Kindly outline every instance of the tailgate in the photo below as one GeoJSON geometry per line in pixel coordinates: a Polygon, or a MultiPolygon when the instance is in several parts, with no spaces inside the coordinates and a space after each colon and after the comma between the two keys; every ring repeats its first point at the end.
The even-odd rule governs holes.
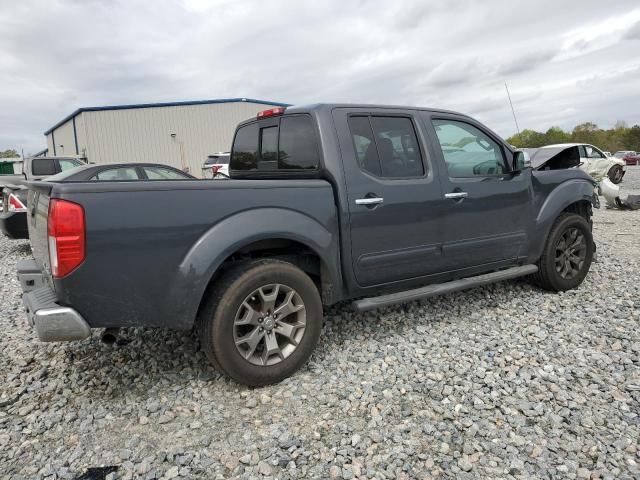
{"type": "Polygon", "coordinates": [[[51,275],[50,261],[48,249],[48,241],[47,220],[50,196],[53,185],[51,183],[34,181],[32,182],[26,182],[29,192],[27,198],[27,221],[33,257],[45,276],[48,284],[53,286],[51,275]]]}

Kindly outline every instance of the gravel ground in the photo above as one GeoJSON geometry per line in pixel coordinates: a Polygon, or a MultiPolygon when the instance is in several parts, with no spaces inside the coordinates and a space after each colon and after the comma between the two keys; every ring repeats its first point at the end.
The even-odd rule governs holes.
{"type": "MultiPolygon", "coordinates": [[[[13,266],[29,253],[28,243],[0,239],[0,366],[0,478],[103,478],[109,469],[87,470],[107,466],[119,467],[105,478],[451,478],[640,478],[640,298],[640,213],[601,209],[595,213],[594,226],[599,258],[580,289],[560,294],[545,293],[518,280],[366,314],[352,314],[344,305],[328,310],[321,343],[307,367],[279,385],[258,389],[245,388],[220,377],[208,365],[190,333],[137,330],[127,331],[128,344],[109,348],[96,338],[71,344],[42,344],[26,326],[13,266]]],[[[622,187],[640,193],[640,168],[630,168],[622,187]]]]}

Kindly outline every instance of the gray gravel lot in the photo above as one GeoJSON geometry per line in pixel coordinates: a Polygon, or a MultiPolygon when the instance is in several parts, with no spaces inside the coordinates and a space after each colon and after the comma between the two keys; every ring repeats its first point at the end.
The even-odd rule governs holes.
{"type": "MultiPolygon", "coordinates": [[[[27,243],[0,239],[0,478],[77,478],[90,467],[119,466],[108,478],[510,478],[640,478],[640,213],[601,209],[595,213],[594,226],[599,258],[580,289],[560,294],[545,293],[519,280],[364,314],[353,314],[345,305],[328,310],[320,346],[305,369],[278,385],[259,389],[244,388],[219,376],[207,363],[190,333],[137,330],[127,331],[128,345],[108,347],[96,338],[69,344],[40,344],[25,324],[14,263],[30,254],[27,243]]],[[[630,167],[622,189],[640,193],[640,167],[630,167]]]]}

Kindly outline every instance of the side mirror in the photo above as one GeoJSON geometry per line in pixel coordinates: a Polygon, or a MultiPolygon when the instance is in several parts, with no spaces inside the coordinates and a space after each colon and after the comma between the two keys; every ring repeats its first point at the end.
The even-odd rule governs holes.
{"type": "Polygon", "coordinates": [[[514,152],[513,161],[513,169],[516,173],[523,170],[532,168],[531,160],[528,153],[523,151],[518,150],[514,152]]]}

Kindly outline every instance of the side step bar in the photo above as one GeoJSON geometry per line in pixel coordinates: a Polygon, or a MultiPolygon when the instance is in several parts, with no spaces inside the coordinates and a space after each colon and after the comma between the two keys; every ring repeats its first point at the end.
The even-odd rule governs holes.
{"type": "Polygon", "coordinates": [[[538,266],[533,265],[528,265],[520,266],[494,272],[438,284],[428,285],[428,286],[402,292],[360,299],[353,302],[353,306],[356,311],[363,312],[389,305],[427,298],[466,289],[532,274],[538,272],[538,266]]]}

